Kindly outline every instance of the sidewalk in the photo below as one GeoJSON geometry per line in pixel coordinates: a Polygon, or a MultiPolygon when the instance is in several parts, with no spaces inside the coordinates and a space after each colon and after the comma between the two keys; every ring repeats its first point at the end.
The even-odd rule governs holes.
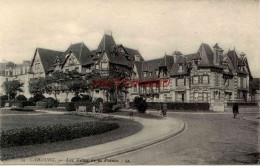
{"type": "MultiPolygon", "coordinates": [[[[124,153],[142,148],[167,139],[182,132],[185,128],[185,124],[181,121],[176,119],[167,117],[167,118],[159,120],[157,119],[147,119],[136,117],[133,119],[143,125],[143,129],[139,132],[135,134],[125,138],[118,140],[98,145],[93,146],[86,148],[77,149],[66,151],[58,152],[42,155],[20,159],[16,159],[4,161],[2,164],[37,164],[79,164],[91,162],[94,162],[98,160],[124,153]]],[[[122,118],[129,118],[124,116],[116,116],[122,118]]]]}

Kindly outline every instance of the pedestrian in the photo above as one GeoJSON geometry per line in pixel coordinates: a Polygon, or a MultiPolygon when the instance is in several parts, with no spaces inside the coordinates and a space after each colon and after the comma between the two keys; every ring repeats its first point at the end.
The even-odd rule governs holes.
{"type": "Polygon", "coordinates": [[[164,117],[166,117],[167,111],[167,105],[168,104],[164,103],[162,105],[162,113],[164,117]]]}
{"type": "Polygon", "coordinates": [[[92,113],[94,114],[96,112],[95,105],[93,105],[92,113]]]}
{"type": "Polygon", "coordinates": [[[239,115],[239,110],[238,112],[239,108],[237,103],[236,102],[233,106],[233,114],[235,119],[238,113],[239,115]]]}
{"type": "Polygon", "coordinates": [[[99,113],[102,113],[103,111],[103,102],[100,102],[99,109],[99,113]]]}
{"type": "Polygon", "coordinates": [[[134,117],[134,113],[132,109],[130,109],[129,119],[132,119],[133,121],[134,117]]]}

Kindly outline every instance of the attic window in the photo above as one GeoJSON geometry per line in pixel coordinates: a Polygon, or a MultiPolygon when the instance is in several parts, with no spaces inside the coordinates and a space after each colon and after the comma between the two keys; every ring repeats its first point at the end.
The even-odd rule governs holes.
{"type": "Polygon", "coordinates": [[[135,55],[135,61],[140,61],[140,56],[139,55],[135,55]]]}
{"type": "Polygon", "coordinates": [[[182,63],[179,63],[178,66],[178,71],[183,71],[183,68],[182,63]]]}

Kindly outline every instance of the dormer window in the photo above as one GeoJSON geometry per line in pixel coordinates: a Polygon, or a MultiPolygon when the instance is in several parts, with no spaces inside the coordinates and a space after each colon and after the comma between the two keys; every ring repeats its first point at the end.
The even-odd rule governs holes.
{"type": "Polygon", "coordinates": [[[196,66],[198,66],[198,59],[196,59],[194,60],[193,61],[196,66]]]}
{"type": "Polygon", "coordinates": [[[182,63],[179,63],[178,66],[178,71],[183,71],[183,68],[182,63]]]}
{"type": "Polygon", "coordinates": [[[140,56],[139,55],[135,55],[135,61],[140,61],[140,56]]]}

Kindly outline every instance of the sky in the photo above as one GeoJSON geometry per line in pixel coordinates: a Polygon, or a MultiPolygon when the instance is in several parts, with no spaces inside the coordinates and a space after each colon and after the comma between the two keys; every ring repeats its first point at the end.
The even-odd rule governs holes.
{"type": "Polygon", "coordinates": [[[180,51],[184,54],[194,53],[198,50],[201,43],[207,43],[212,47],[216,43],[224,49],[224,53],[235,48],[238,54],[245,51],[253,77],[260,77],[260,20],[259,1],[249,0],[233,0],[229,1],[223,0],[218,1],[212,0],[197,1],[193,0],[173,1],[175,0],[144,0],[140,1],[132,0],[110,0],[112,1],[102,0],[98,1],[90,0],[26,0],[12,1],[6,0],[0,2],[0,62],[11,61],[16,63],[20,63],[24,60],[31,60],[37,47],[51,49],[60,51],[64,51],[73,43],[84,42],[90,50],[96,49],[103,35],[105,30],[111,30],[116,43],[139,50],[145,60],[162,57],[165,53],[171,54],[176,50],[180,51]]]}

